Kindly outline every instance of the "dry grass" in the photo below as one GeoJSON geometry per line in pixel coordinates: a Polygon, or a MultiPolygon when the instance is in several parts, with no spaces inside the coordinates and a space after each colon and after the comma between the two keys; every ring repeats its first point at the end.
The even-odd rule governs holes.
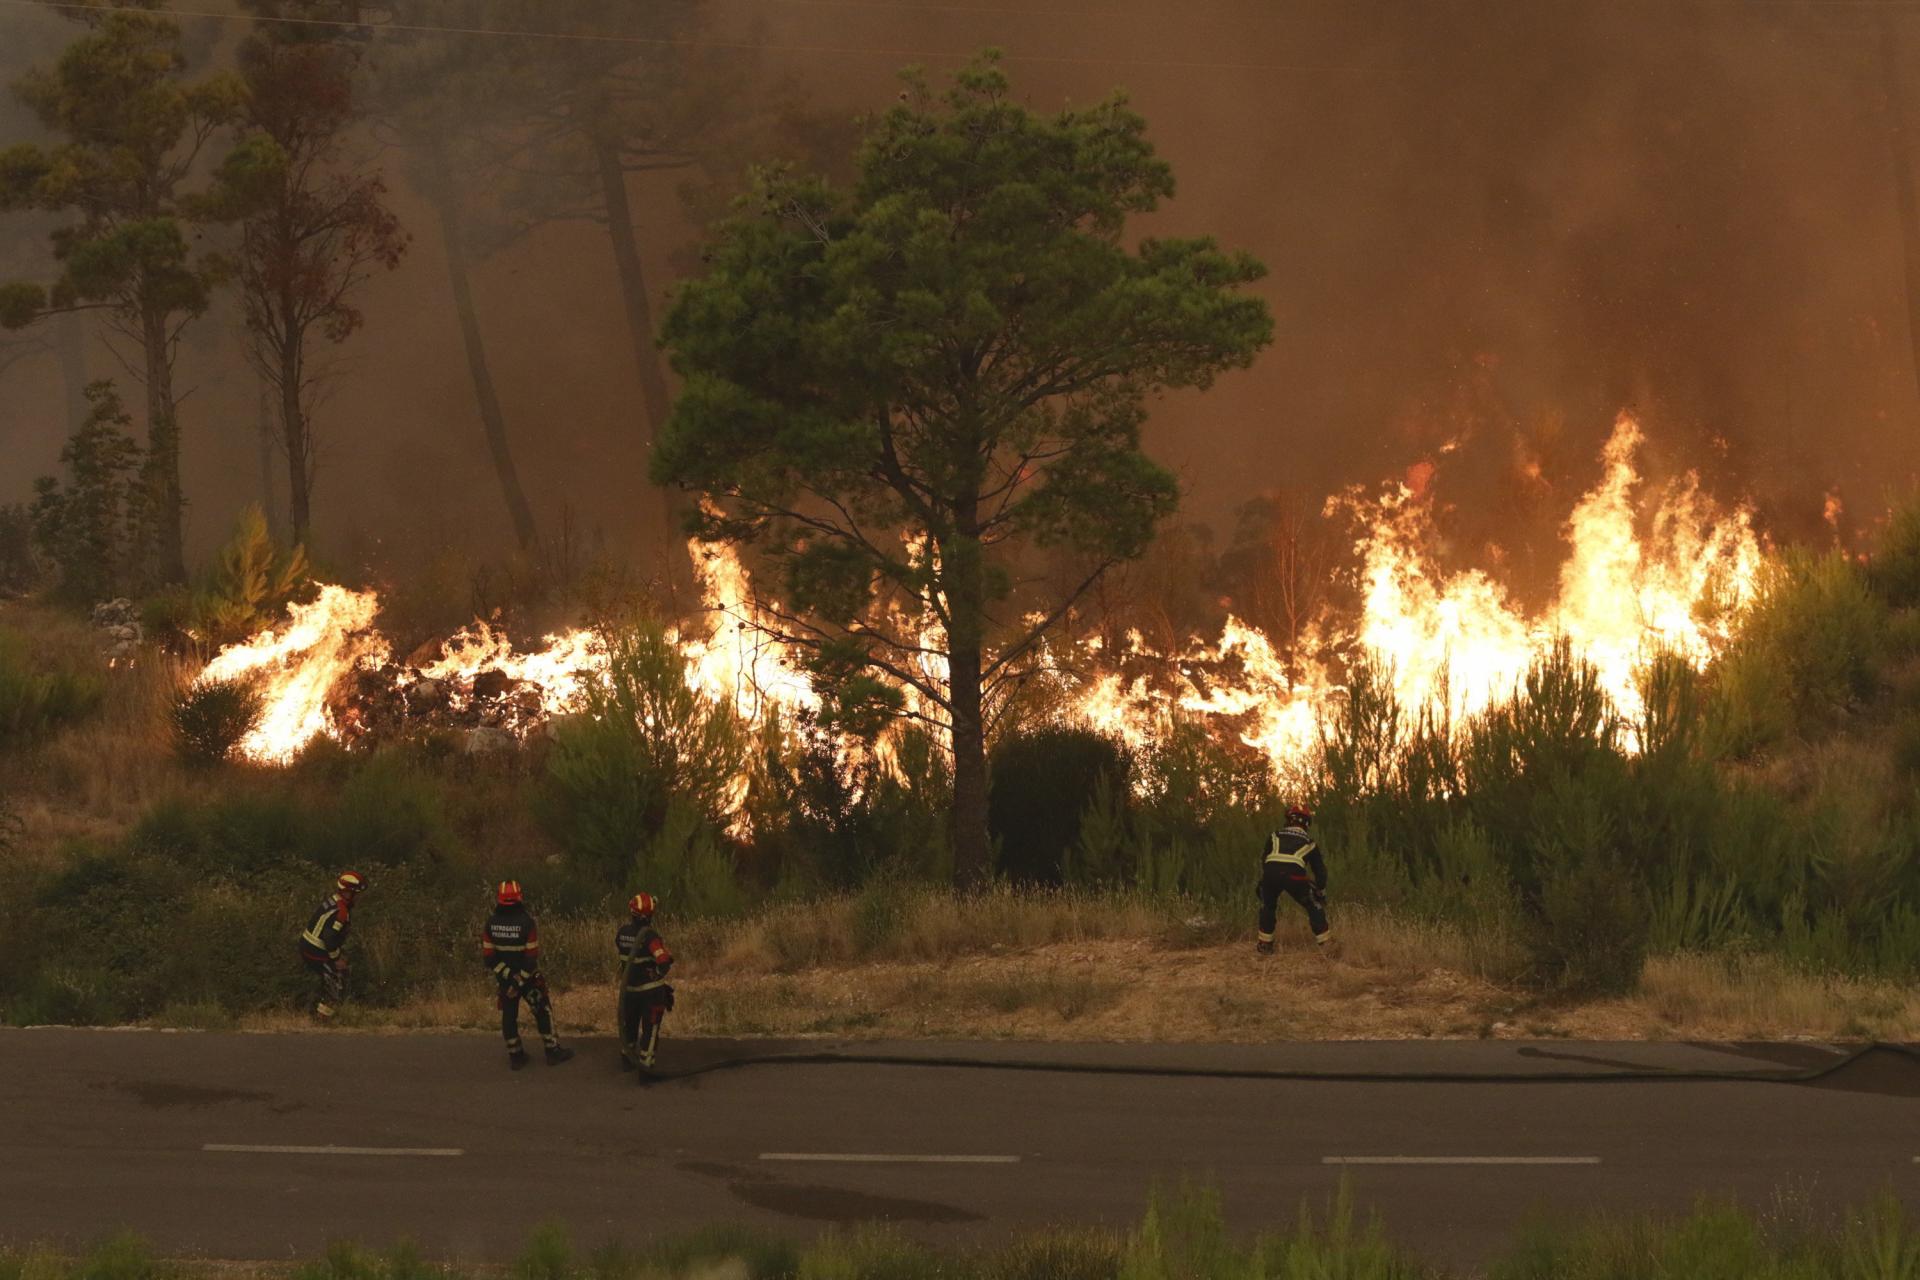
{"type": "Polygon", "coordinates": [[[1920,1038],[1920,992],[1891,983],[1800,973],[1772,959],[1676,955],[1650,959],[1638,993],[1626,999],[1603,1001],[1565,1011],[1558,1020],[1567,1033],[1585,1038],[1783,1039],[1912,1041],[1920,1038]]]}
{"type": "MultiPolygon", "coordinates": [[[[212,783],[183,768],[172,751],[167,716],[186,672],[179,660],[150,649],[132,666],[103,671],[109,689],[100,713],[61,731],[17,759],[0,758],[0,786],[6,789],[22,822],[20,848],[47,854],[68,840],[106,840],[123,833],[161,796],[212,783]]],[[[23,633],[36,657],[79,665],[99,661],[96,638],[89,624],[67,612],[24,601],[0,602],[0,625],[23,633]]]]}
{"type": "MultiPolygon", "coordinates": [[[[1656,958],[1636,996],[1577,1004],[1544,1003],[1500,981],[1513,959],[1502,941],[1356,906],[1337,914],[1338,950],[1321,954],[1298,921],[1283,920],[1279,955],[1257,958],[1250,945],[1251,922],[1201,919],[1125,897],[991,893],[957,903],[946,894],[899,893],[898,934],[862,935],[877,910],[859,897],[775,908],[744,921],[663,927],[682,962],[675,974],[680,999],[670,1027],[678,1035],[1121,1042],[1257,1043],[1277,1040],[1572,1037],[1591,1039],[1920,1039],[1920,996],[1892,985],[1807,976],[1771,962],[1692,956],[1656,958]]],[[[343,1025],[386,1030],[493,1029],[498,1022],[488,983],[478,973],[472,983],[448,983],[400,1009],[350,1008],[343,1025]]],[[[561,1027],[570,1034],[613,1034],[614,984],[580,981],[555,991],[561,1027]]],[[[590,973],[612,926],[554,920],[542,934],[568,971],[590,973]]],[[[306,1024],[293,1014],[246,1018],[249,1029],[293,1029],[306,1024]]],[[[192,1024],[194,1009],[169,1013],[192,1024]]]]}

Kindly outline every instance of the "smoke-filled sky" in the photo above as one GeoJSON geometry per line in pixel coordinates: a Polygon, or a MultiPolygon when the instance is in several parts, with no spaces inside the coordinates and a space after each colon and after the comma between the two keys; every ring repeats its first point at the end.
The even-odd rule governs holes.
{"type": "MultiPolygon", "coordinates": [[[[1458,440],[1443,469],[1465,525],[1491,539],[1514,510],[1569,506],[1618,410],[1643,414],[1658,469],[1699,465],[1721,492],[1750,494],[1780,529],[1813,530],[1829,488],[1862,512],[1910,482],[1920,465],[1920,412],[1908,322],[1888,74],[1876,11],[1856,4],[1681,0],[1031,0],[714,0],[714,34],[763,47],[714,53],[831,122],[891,103],[903,63],[944,68],[988,43],[1005,48],[1018,94],[1042,108],[1128,90],[1178,177],[1178,196],[1142,230],[1215,236],[1264,260],[1278,335],[1253,368],[1156,408],[1149,445],[1184,476],[1188,514],[1226,529],[1241,502],[1277,488],[1312,493],[1392,476],[1458,440]]],[[[325,441],[314,512],[322,559],[349,566],[385,544],[483,557],[511,547],[511,529],[485,452],[435,219],[408,182],[409,158],[370,129],[354,154],[387,172],[413,251],[365,293],[366,327],[346,346],[318,424],[325,441]]],[[[638,391],[605,233],[589,222],[540,227],[475,262],[476,296],[518,461],[540,521],[637,549],[644,537],[638,391]]],[[[230,303],[195,326],[180,359],[191,546],[203,553],[262,485],[257,381],[239,356],[230,303]]],[[[0,502],[24,499],[70,426],[61,361],[49,351],[0,370],[0,502]]],[[[642,251],[658,294],[695,258],[680,173],[632,180],[642,251]]],[[[0,6],[0,77],[43,63],[77,30],[53,14],[0,6]]],[[[36,221],[0,215],[0,274],[33,274],[36,221]]],[[[1920,102],[1920,9],[1895,10],[1896,75],[1920,102]]],[[[182,19],[216,59],[241,27],[182,19]]],[[[30,119],[13,103],[0,109],[0,144],[33,135],[30,119]]],[[[98,342],[86,359],[91,376],[126,375],[98,342]]],[[[636,3],[620,34],[646,36],[648,5],[636,3]]]]}

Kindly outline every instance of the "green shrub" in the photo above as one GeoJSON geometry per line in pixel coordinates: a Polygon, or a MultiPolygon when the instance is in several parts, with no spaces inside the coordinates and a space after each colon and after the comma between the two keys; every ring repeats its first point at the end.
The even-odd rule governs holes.
{"type": "Polygon", "coordinates": [[[289,787],[277,786],[265,790],[237,789],[200,802],[177,795],[160,800],[141,817],[127,837],[130,849],[170,858],[205,871],[232,876],[246,876],[281,865],[305,852],[313,829],[312,814],[289,787]]]}
{"type": "Polygon", "coordinates": [[[1054,726],[1015,734],[995,744],[990,758],[989,831],[999,847],[1000,870],[1014,882],[1055,886],[1063,881],[1063,866],[1080,840],[1082,817],[1098,798],[1125,797],[1131,770],[1125,745],[1092,729],[1075,726],[1054,726]]]}
{"type": "Polygon", "coordinates": [[[440,860],[450,855],[456,843],[439,789],[400,752],[379,752],[360,760],[332,803],[310,817],[302,851],[309,862],[327,866],[348,866],[364,862],[396,867],[420,860],[440,860]]]}
{"type": "Polygon", "coordinates": [[[672,806],[717,828],[724,826],[737,783],[749,764],[749,739],[736,711],[688,687],[685,657],[656,624],[641,623],[611,636],[609,670],[588,692],[586,713],[561,725],[547,759],[540,809],[549,830],[569,851],[596,868],[614,886],[625,882],[636,858],[663,831],[672,806]]]}
{"type": "Polygon", "coordinates": [[[1600,996],[1630,993],[1638,984],[1650,944],[1650,922],[1644,890],[1620,860],[1595,851],[1586,851],[1546,873],[1540,890],[1538,907],[1522,934],[1536,985],[1569,995],[1600,996]]]}
{"type": "Polygon", "coordinates": [[[71,669],[39,670],[30,658],[25,638],[15,631],[0,628],[0,751],[21,746],[93,714],[105,699],[105,682],[99,673],[71,669]]]}
{"type": "Polygon", "coordinates": [[[792,891],[856,888],[876,875],[945,882],[951,876],[951,854],[947,817],[952,785],[950,766],[931,734],[919,726],[895,725],[879,743],[849,757],[832,738],[805,720],[790,727],[774,722],[762,728],[746,806],[755,862],[762,881],[792,891]]]}
{"type": "Polygon", "coordinates": [[[1867,579],[1878,596],[1893,608],[1908,609],[1920,605],[1920,494],[1910,497],[1892,510],[1869,563],[1867,579]]]}
{"type": "MultiPolygon", "coordinates": [[[[670,1275],[731,1274],[719,1271],[719,1263],[734,1264],[743,1269],[745,1280],[775,1280],[793,1276],[799,1267],[800,1250],[789,1241],[781,1240],[757,1229],[726,1225],[715,1225],[649,1243],[642,1256],[645,1263],[665,1270],[670,1275]]],[[[593,1272],[597,1280],[618,1280],[619,1270],[596,1261],[593,1272]]]]}
{"type": "Polygon", "coordinates": [[[941,1256],[929,1246],[908,1240],[896,1228],[866,1226],[847,1234],[831,1231],[802,1253],[795,1275],[798,1280],[936,1280],[959,1271],[953,1260],[941,1256]]]}
{"type": "Polygon", "coordinates": [[[190,630],[198,644],[212,648],[239,641],[266,628],[280,617],[289,601],[307,584],[309,573],[304,547],[280,548],[272,538],[260,506],[251,503],[239,513],[232,536],[218,553],[201,589],[192,596],[190,630]]]}
{"type": "Polygon", "coordinates": [[[0,506],[0,597],[25,594],[41,584],[47,575],[48,567],[36,546],[30,513],[23,505],[16,503],[0,506]]]}
{"type": "Polygon", "coordinates": [[[1810,733],[1871,696],[1881,685],[1886,654],[1886,607],[1868,587],[1864,573],[1851,561],[1838,554],[1815,556],[1798,550],[1766,565],[1755,599],[1742,614],[1735,642],[1714,666],[1714,723],[1721,747],[1745,755],[1775,745],[1789,735],[1810,733]]]}
{"type": "Polygon", "coordinates": [[[1140,1227],[1129,1237],[1118,1274],[1121,1280],[1180,1280],[1202,1276],[1224,1280],[1240,1277],[1255,1280],[1261,1274],[1257,1265],[1229,1237],[1217,1189],[1185,1182],[1176,1191],[1154,1190],[1140,1227]]]}
{"type": "Polygon", "coordinates": [[[515,1280],[570,1280],[573,1267],[573,1252],[566,1230],[557,1223],[546,1223],[535,1229],[525,1249],[512,1265],[511,1273],[515,1280]]]}
{"type": "Polygon", "coordinates": [[[125,412],[111,382],[102,379],[84,389],[90,408],[61,451],[62,477],[43,476],[36,480],[32,517],[35,543],[57,569],[56,593],[68,603],[88,605],[117,596],[137,594],[152,578],[153,525],[150,499],[141,475],[144,450],[131,436],[131,418],[125,412]]]}
{"type": "Polygon", "coordinates": [[[181,693],[170,715],[176,753],[185,761],[207,767],[229,759],[242,740],[258,725],[264,709],[263,698],[250,682],[236,679],[197,683],[181,693]]]}

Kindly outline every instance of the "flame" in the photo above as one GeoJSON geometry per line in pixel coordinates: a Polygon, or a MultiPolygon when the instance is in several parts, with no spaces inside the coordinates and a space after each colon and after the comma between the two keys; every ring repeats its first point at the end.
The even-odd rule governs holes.
{"type": "Polygon", "coordinates": [[[246,678],[261,687],[264,708],[257,726],[241,740],[237,749],[245,758],[262,763],[286,763],[318,735],[338,733],[328,699],[337,684],[354,670],[383,666],[388,658],[387,642],[370,629],[378,604],[377,594],[328,584],[311,603],[290,605],[286,627],[266,630],[243,643],[224,648],[198,675],[196,685],[246,678]]]}
{"type": "MultiPolygon", "coordinates": [[[[1642,710],[1635,679],[1650,655],[1667,651],[1701,668],[1726,644],[1739,606],[1752,598],[1763,556],[1747,510],[1723,511],[1703,495],[1695,475],[1652,489],[1635,468],[1644,435],[1632,417],[1620,416],[1602,453],[1602,478],[1573,506],[1563,530],[1567,551],[1551,605],[1530,614],[1486,571],[1443,572],[1433,560],[1432,462],[1374,498],[1352,493],[1329,504],[1327,513],[1356,522],[1358,614],[1306,627],[1289,652],[1256,628],[1229,616],[1218,637],[1157,654],[1134,632],[1117,646],[1085,641],[1074,650],[1089,673],[1076,674],[1060,652],[1042,648],[1040,662],[1064,690],[1065,713],[1143,750],[1162,740],[1175,718],[1198,721],[1264,755],[1282,778],[1303,778],[1313,766],[1324,728],[1346,695],[1337,674],[1362,657],[1389,674],[1402,707],[1460,724],[1509,696],[1530,667],[1563,636],[1593,665],[1618,714],[1629,723],[1642,710]]],[[[268,711],[239,749],[252,761],[285,762],[317,736],[347,733],[328,700],[352,673],[381,672],[410,698],[435,681],[451,709],[517,735],[578,707],[609,661],[605,640],[590,629],[546,636],[540,648],[521,653],[500,631],[481,622],[453,636],[418,670],[392,666],[386,643],[372,629],[376,595],[328,585],[311,604],[293,607],[287,624],[220,653],[201,675],[201,682],[245,676],[260,683],[268,711]]],[[[672,633],[686,659],[688,685],[755,722],[819,710],[823,700],[799,654],[777,640],[778,605],[756,597],[747,571],[730,547],[694,544],[691,549],[707,616],[704,627],[672,633]]],[[[905,654],[936,689],[944,683],[943,637],[936,617],[894,610],[888,628],[925,651],[905,654]]],[[[938,725],[938,706],[908,689],[907,710],[938,725]]],[[[936,553],[925,540],[908,540],[905,553],[916,564],[936,553]]]]}
{"type": "Polygon", "coordinates": [[[1640,534],[1642,483],[1634,462],[1644,439],[1636,421],[1622,414],[1603,452],[1602,480],[1576,504],[1563,531],[1569,547],[1554,603],[1530,617],[1495,579],[1478,569],[1444,575],[1427,552],[1436,540],[1429,508],[1407,484],[1370,501],[1353,495],[1330,505],[1330,514],[1349,513],[1358,523],[1360,615],[1339,633],[1309,635],[1289,668],[1264,634],[1231,617],[1215,644],[1195,642],[1173,655],[1148,655],[1134,633],[1124,658],[1157,658],[1173,677],[1126,679],[1110,670],[1081,686],[1071,708],[1076,716],[1141,748],[1158,739],[1175,713],[1205,719],[1266,755],[1281,777],[1297,777],[1310,766],[1322,732],[1344,692],[1329,672],[1336,663],[1365,657],[1389,674],[1401,707],[1459,724],[1510,696],[1527,671],[1563,635],[1594,668],[1616,711],[1629,725],[1642,709],[1636,676],[1653,654],[1669,651],[1702,668],[1726,642],[1739,607],[1752,598],[1763,557],[1747,511],[1720,512],[1700,493],[1697,477],[1686,475],[1657,494],[1640,534]]]}

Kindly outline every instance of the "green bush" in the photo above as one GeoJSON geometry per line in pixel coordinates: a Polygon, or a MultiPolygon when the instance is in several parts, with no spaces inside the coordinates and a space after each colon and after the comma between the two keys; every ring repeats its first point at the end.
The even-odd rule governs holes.
{"type": "Polygon", "coordinates": [[[1628,993],[1637,987],[1649,947],[1651,923],[1643,889],[1621,860],[1589,849],[1547,872],[1541,887],[1538,906],[1522,934],[1536,984],[1569,995],[1602,996],[1628,993]]]}
{"type": "Polygon", "coordinates": [[[773,722],[762,728],[745,810],[752,837],[751,857],[762,882],[794,892],[856,888],[876,875],[945,882],[951,876],[951,854],[947,816],[952,784],[950,766],[930,733],[919,726],[896,725],[878,742],[849,757],[832,738],[807,721],[790,726],[773,722]]]}
{"type": "Polygon", "coordinates": [[[277,621],[290,600],[307,584],[309,573],[304,547],[280,548],[272,538],[260,506],[251,503],[240,512],[231,538],[218,552],[201,588],[192,597],[189,628],[197,643],[212,649],[247,638],[277,621]]]}
{"type": "Polygon", "coordinates": [[[400,752],[380,752],[364,760],[346,780],[333,803],[309,818],[302,851],[308,861],[326,866],[347,866],[365,862],[395,867],[422,860],[441,860],[450,856],[456,843],[440,790],[400,752]]]}
{"type": "Polygon", "coordinates": [[[1833,723],[1840,714],[1870,698],[1882,684],[1887,647],[1887,611],[1856,564],[1839,554],[1816,556],[1798,550],[1766,565],[1756,598],[1744,611],[1735,643],[1714,665],[1713,723],[1719,746],[1735,754],[1750,754],[1833,723]]]}
{"type": "Polygon", "coordinates": [[[106,684],[99,673],[71,669],[39,670],[31,659],[25,637],[10,629],[0,629],[0,751],[19,747],[93,714],[105,700],[106,684]]]}
{"type": "Polygon", "coordinates": [[[1909,609],[1920,605],[1920,495],[1913,495],[1892,510],[1869,563],[1867,579],[1878,596],[1894,609],[1909,609]]]}
{"type": "Polygon", "coordinates": [[[249,681],[235,679],[195,683],[180,694],[171,713],[171,725],[176,752],[186,762],[207,767],[229,759],[242,740],[257,726],[264,711],[264,700],[249,681]]]}
{"type": "Polygon", "coordinates": [[[735,711],[688,687],[685,657],[656,624],[641,623],[614,634],[609,640],[610,660],[606,677],[589,688],[586,713],[560,725],[547,760],[540,809],[547,827],[568,851],[597,869],[609,885],[622,885],[631,874],[635,859],[663,833],[671,809],[696,816],[716,830],[724,826],[738,780],[746,771],[750,759],[748,735],[735,711]]]}
{"type": "Polygon", "coordinates": [[[40,585],[47,575],[48,569],[35,543],[31,515],[23,505],[17,503],[0,506],[0,598],[12,595],[22,595],[40,585]]]}
{"type": "Polygon", "coordinates": [[[1063,882],[1063,867],[1081,838],[1082,819],[1092,804],[1104,797],[1108,804],[1126,795],[1132,768],[1125,745],[1088,727],[1054,726],[1015,734],[996,743],[990,757],[989,830],[998,847],[1001,872],[1017,883],[1057,886],[1063,882]]]}

